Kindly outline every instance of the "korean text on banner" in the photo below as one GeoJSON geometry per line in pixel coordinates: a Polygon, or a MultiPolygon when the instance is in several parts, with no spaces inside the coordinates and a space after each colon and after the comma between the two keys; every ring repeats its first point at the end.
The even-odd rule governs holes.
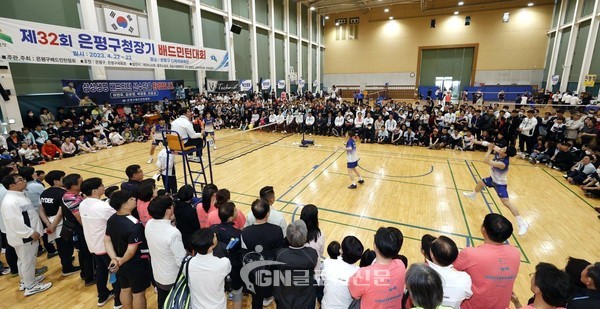
{"type": "Polygon", "coordinates": [[[161,101],[165,98],[172,100],[176,100],[176,87],[183,85],[183,80],[97,80],[93,81],[89,80],[62,80],[62,87],[65,98],[65,106],[85,105],[82,99],[87,96],[99,105],[105,102],[113,104],[127,104],[144,103],[161,101]]]}
{"type": "Polygon", "coordinates": [[[0,18],[0,59],[8,62],[45,64],[114,66],[136,68],[158,68],[192,70],[229,71],[229,54],[223,50],[204,48],[167,42],[162,42],[119,35],[17,20],[4,18],[0,18]]]}

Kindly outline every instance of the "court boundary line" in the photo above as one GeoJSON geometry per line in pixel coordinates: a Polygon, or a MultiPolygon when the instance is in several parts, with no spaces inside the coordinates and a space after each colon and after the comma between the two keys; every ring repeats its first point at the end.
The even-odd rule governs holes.
{"type": "Polygon", "coordinates": [[[429,172],[419,175],[409,175],[405,176],[401,175],[390,175],[380,174],[367,170],[361,166],[359,164],[358,166],[359,168],[364,171],[371,174],[380,175],[383,177],[398,178],[418,178],[426,176],[432,173],[434,169],[434,166],[432,165],[431,164],[430,168],[429,172]]]}
{"type": "Polygon", "coordinates": [[[471,243],[473,243],[473,236],[470,229],[464,208],[461,198],[460,193],[457,186],[453,171],[451,166],[449,160],[447,160],[448,167],[450,171],[451,176],[454,186],[456,194],[461,210],[466,228],[467,228],[468,235],[470,239],[471,243]]]}
{"type": "Polygon", "coordinates": [[[591,208],[594,209],[594,206],[591,204],[585,199],[563,183],[563,182],[559,181],[561,180],[555,176],[551,174],[545,169],[542,168],[542,172],[543,171],[549,176],[561,185],[568,190],[578,198],[591,208]]]}
{"type": "MultiPolygon", "coordinates": [[[[392,179],[386,179],[381,177],[377,177],[363,176],[363,178],[379,180],[384,181],[400,183],[413,185],[417,186],[421,186],[435,188],[441,188],[450,190],[454,190],[456,188],[452,187],[442,186],[438,186],[427,184],[423,184],[414,182],[404,181],[392,179]]],[[[330,173],[336,175],[342,175],[347,176],[347,174],[336,172],[329,171],[328,173],[330,173]]],[[[458,190],[464,191],[468,190],[466,189],[460,189],[458,190]]]]}

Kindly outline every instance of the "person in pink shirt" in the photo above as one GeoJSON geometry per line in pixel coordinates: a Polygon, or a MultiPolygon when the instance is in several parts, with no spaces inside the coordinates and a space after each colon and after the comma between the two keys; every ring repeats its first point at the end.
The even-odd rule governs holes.
{"type": "Polygon", "coordinates": [[[560,270],[555,266],[551,264],[542,262],[537,265],[535,273],[530,274],[531,280],[531,290],[534,294],[534,298],[533,303],[523,307],[520,302],[517,296],[513,294],[512,301],[516,308],[527,309],[545,308],[560,309],[564,309],[564,306],[569,299],[573,288],[569,277],[565,272],[560,270]]]}
{"type": "MultiPolygon", "coordinates": [[[[217,224],[221,224],[221,218],[220,220],[218,212],[219,207],[225,203],[230,201],[230,191],[226,189],[219,189],[216,194],[216,200],[215,209],[210,211],[208,215],[207,221],[207,227],[217,224]]],[[[244,228],[246,222],[246,218],[242,212],[238,212],[237,216],[234,219],[234,228],[241,230],[244,228]]]]}
{"type": "Polygon", "coordinates": [[[484,244],[477,247],[468,247],[463,249],[454,263],[454,268],[459,271],[464,271],[469,274],[472,280],[472,290],[473,294],[471,298],[463,301],[461,309],[503,309],[508,308],[513,288],[520,266],[520,252],[516,247],[503,243],[513,234],[513,227],[510,221],[501,214],[486,214],[481,230],[484,240],[484,244]]]}
{"type": "Polygon", "coordinates": [[[216,185],[212,184],[208,184],[203,188],[202,197],[202,204],[196,206],[196,209],[199,223],[201,228],[209,228],[208,221],[208,217],[210,212],[217,209],[215,206],[216,201],[216,197],[218,189],[216,185]]]}
{"type": "Polygon", "coordinates": [[[157,190],[156,183],[154,179],[151,178],[142,180],[138,188],[137,197],[137,203],[136,207],[140,222],[145,226],[148,221],[152,218],[148,211],[148,207],[150,202],[153,198],[157,196],[157,190]]]}
{"type": "Polygon", "coordinates": [[[351,296],[355,299],[360,299],[361,308],[377,309],[382,308],[401,308],[405,284],[405,277],[406,269],[404,263],[398,259],[394,259],[399,253],[403,240],[402,234],[397,232],[399,230],[388,227],[382,227],[377,230],[374,239],[374,250],[376,254],[376,260],[372,265],[359,269],[349,280],[348,285],[351,296]]]}

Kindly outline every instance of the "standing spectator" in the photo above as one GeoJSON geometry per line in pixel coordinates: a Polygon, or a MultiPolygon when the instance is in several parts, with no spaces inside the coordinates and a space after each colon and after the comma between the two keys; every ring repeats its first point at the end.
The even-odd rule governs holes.
{"type": "Polygon", "coordinates": [[[94,260],[96,267],[96,284],[98,295],[98,307],[104,306],[110,299],[115,298],[115,307],[122,306],[119,296],[121,288],[119,280],[112,284],[113,290],[108,290],[107,286],[107,282],[109,275],[109,267],[111,260],[105,248],[104,238],[106,234],[107,222],[110,217],[117,212],[109,204],[101,200],[105,192],[105,188],[100,178],[94,177],[83,181],[80,187],[82,192],[86,198],[79,204],[79,211],[82,223],[84,235],[90,252],[94,254],[94,260]]]}
{"type": "Polygon", "coordinates": [[[461,309],[477,309],[481,308],[498,309],[505,309],[509,305],[514,283],[517,276],[520,264],[520,254],[518,248],[503,243],[512,235],[513,227],[509,220],[501,215],[494,213],[486,215],[481,230],[483,234],[484,244],[477,247],[468,247],[463,249],[454,263],[454,267],[459,271],[464,271],[471,276],[473,296],[469,299],[462,302],[461,309]]]}
{"type": "Polygon", "coordinates": [[[55,118],[53,114],[49,112],[50,111],[46,108],[42,108],[40,112],[40,121],[41,125],[47,128],[52,125],[55,121],[55,118]]]}
{"type": "Polygon", "coordinates": [[[303,207],[301,212],[300,219],[306,224],[307,228],[307,237],[306,246],[313,248],[318,254],[319,258],[315,267],[315,271],[318,271],[321,267],[321,259],[324,255],[325,247],[325,237],[320,228],[319,229],[318,208],[312,204],[308,204],[303,207]]]}
{"type": "Polygon", "coordinates": [[[126,308],[141,309],[146,307],[145,291],[151,284],[151,271],[149,262],[148,247],[144,233],[144,228],[140,221],[134,218],[131,214],[132,210],[136,208],[136,198],[128,191],[116,191],[111,196],[109,205],[117,211],[107,220],[106,233],[104,239],[104,243],[107,253],[110,258],[109,268],[111,272],[116,272],[119,283],[121,287],[120,299],[126,308]]]}
{"type": "Polygon", "coordinates": [[[600,263],[596,262],[596,263],[589,265],[585,268],[581,274],[581,282],[588,288],[576,294],[569,302],[567,307],[570,309],[587,309],[600,308],[600,263]]]}
{"type": "Polygon", "coordinates": [[[428,264],[431,268],[437,272],[442,279],[443,291],[443,305],[457,309],[459,309],[463,300],[471,297],[472,293],[471,288],[472,284],[470,276],[466,272],[457,271],[452,264],[458,256],[458,249],[456,243],[451,239],[445,236],[440,236],[431,243],[430,251],[432,260],[428,264]]]}
{"type": "Polygon", "coordinates": [[[324,295],[321,303],[322,309],[347,309],[352,302],[352,297],[348,289],[349,278],[357,272],[359,268],[355,263],[361,259],[364,248],[360,240],[353,236],[346,236],[343,240],[341,246],[341,257],[333,258],[324,260],[321,275],[324,286],[324,295]]]}
{"type": "Polygon", "coordinates": [[[17,257],[18,269],[21,282],[20,290],[24,290],[24,295],[29,296],[49,289],[53,283],[41,283],[45,276],[41,275],[36,277],[35,272],[36,260],[40,237],[43,232],[43,227],[38,214],[33,205],[23,192],[27,184],[22,176],[12,174],[7,176],[2,179],[3,186],[8,189],[1,203],[1,208],[3,222],[6,229],[8,243],[15,249],[17,257]]]}
{"type": "Polygon", "coordinates": [[[534,110],[527,110],[527,117],[523,119],[517,130],[519,133],[519,150],[521,153],[532,154],[533,148],[535,141],[534,137],[535,129],[537,125],[538,121],[534,116],[534,110]],[[526,150],[524,149],[526,145],[526,150]]]}
{"type": "Polygon", "coordinates": [[[121,184],[121,190],[126,190],[132,192],[133,196],[137,197],[139,187],[141,182],[144,178],[144,173],[140,165],[134,164],[127,166],[125,172],[128,178],[128,181],[121,184]]]}
{"type": "Polygon", "coordinates": [[[175,167],[175,156],[169,156],[168,165],[167,167],[167,156],[168,156],[166,148],[164,148],[157,154],[157,160],[156,165],[159,169],[159,173],[160,173],[165,190],[169,193],[173,195],[177,194],[177,181],[175,167]]]}
{"type": "MultiPolygon", "coordinates": [[[[255,222],[251,225],[243,229],[241,238],[242,248],[250,252],[245,255],[245,259],[252,253],[257,253],[261,256],[256,260],[274,260],[276,251],[283,247],[284,241],[284,237],[280,226],[275,225],[268,222],[268,218],[271,210],[269,203],[262,199],[257,199],[252,204],[251,209],[255,222]]],[[[253,285],[252,309],[260,309],[264,306],[269,306],[273,301],[272,293],[273,286],[258,282],[257,283],[256,272],[265,268],[254,269],[250,274],[250,280],[253,285]]]]}
{"type": "Polygon", "coordinates": [[[190,308],[205,308],[224,309],[228,306],[224,291],[224,285],[226,276],[230,273],[231,269],[230,261],[226,258],[218,258],[213,255],[213,251],[218,243],[216,235],[211,229],[203,228],[194,233],[191,240],[191,244],[194,255],[189,261],[189,271],[188,284],[191,296],[190,308]]]}
{"type": "Polygon", "coordinates": [[[155,179],[148,179],[142,180],[138,189],[138,195],[137,204],[136,208],[138,213],[139,219],[144,226],[145,226],[148,221],[151,217],[148,211],[148,207],[151,200],[157,196],[157,189],[155,179]]]}
{"type": "Polygon", "coordinates": [[[45,225],[49,236],[53,236],[61,262],[63,276],[68,276],[79,272],[80,267],[72,265],[74,249],[72,239],[62,237],[61,232],[62,232],[63,218],[61,207],[63,197],[66,192],[63,186],[62,181],[65,175],[64,171],[51,170],[45,178],[46,182],[51,186],[43,191],[39,198],[41,205],[39,212],[40,218],[45,225]],[[61,228],[57,229],[60,224],[61,228]]]}
{"type": "Polygon", "coordinates": [[[176,221],[176,227],[181,233],[184,246],[191,253],[191,238],[194,232],[200,229],[197,213],[195,207],[196,206],[191,203],[194,196],[194,188],[190,185],[184,185],[179,190],[176,195],[174,212],[176,221]]]}
{"type": "MultiPolygon", "coordinates": [[[[8,265],[10,269],[4,268],[2,270],[2,275],[5,275],[9,273],[14,277],[18,276],[18,270],[17,261],[18,259],[14,248],[8,243],[7,238],[7,232],[6,227],[4,223],[2,212],[1,205],[0,206],[0,236],[2,245],[5,249],[5,257],[8,265]]],[[[0,180],[9,175],[17,173],[16,169],[10,165],[5,167],[0,168],[0,180]]],[[[0,184],[0,203],[4,198],[8,190],[4,186],[0,184]]]]}
{"type": "Polygon", "coordinates": [[[441,306],[444,297],[442,285],[442,280],[438,273],[426,265],[421,263],[417,263],[410,266],[406,274],[406,286],[411,299],[416,308],[429,309],[449,309],[452,307],[441,306]]]}
{"type": "MultiPolygon", "coordinates": [[[[273,186],[264,186],[259,192],[260,198],[267,202],[270,207],[270,212],[268,218],[268,222],[272,224],[280,226],[282,231],[282,235],[285,235],[287,227],[287,223],[282,213],[278,210],[271,206],[275,203],[275,194],[273,186]]],[[[254,217],[254,213],[255,212],[251,211],[247,214],[245,227],[252,225],[256,222],[256,218],[254,217]]]]}
{"type": "Polygon", "coordinates": [[[316,298],[316,283],[314,280],[314,272],[319,256],[317,252],[312,248],[305,245],[307,241],[307,227],[303,220],[296,220],[287,226],[286,238],[290,245],[289,248],[284,248],[277,252],[276,261],[281,263],[276,267],[276,271],[280,274],[272,276],[275,278],[282,276],[286,277],[291,276],[291,284],[274,284],[274,288],[273,293],[278,307],[285,308],[315,308],[316,298]]]}
{"type": "Polygon", "coordinates": [[[168,196],[161,196],[151,200],[148,210],[153,219],[150,219],[146,225],[145,234],[151,257],[152,269],[157,289],[158,301],[158,307],[162,308],[168,294],[176,281],[179,268],[183,260],[186,255],[186,251],[183,245],[181,233],[170,223],[174,218],[174,206],[172,198],[168,196]]]}
{"type": "Polygon", "coordinates": [[[376,262],[366,267],[360,269],[349,279],[349,291],[353,298],[360,299],[361,307],[377,309],[378,308],[400,308],[404,291],[405,275],[406,269],[404,263],[400,260],[395,258],[399,252],[403,241],[395,231],[390,228],[382,227],[376,231],[374,242],[374,249],[376,256],[376,262]]]}

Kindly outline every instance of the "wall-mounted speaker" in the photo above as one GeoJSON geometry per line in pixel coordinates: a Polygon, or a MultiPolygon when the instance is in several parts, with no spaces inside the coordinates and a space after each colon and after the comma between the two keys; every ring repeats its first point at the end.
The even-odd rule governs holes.
{"type": "Polygon", "coordinates": [[[465,21],[465,26],[470,26],[471,22],[471,18],[470,16],[466,16],[465,21]]]}
{"type": "Polygon", "coordinates": [[[431,19],[430,24],[430,28],[435,28],[436,26],[436,19],[431,19]]]}
{"type": "Polygon", "coordinates": [[[240,34],[241,33],[242,27],[238,25],[234,24],[233,23],[230,29],[230,31],[236,34],[240,34]]]}
{"type": "Polygon", "coordinates": [[[0,66],[0,70],[7,70],[10,68],[7,66],[2,66],[4,65],[0,66]]]}
{"type": "Polygon", "coordinates": [[[8,101],[10,100],[9,95],[10,95],[10,91],[3,88],[2,84],[0,84],[0,97],[1,95],[4,101],[8,101]]]}

